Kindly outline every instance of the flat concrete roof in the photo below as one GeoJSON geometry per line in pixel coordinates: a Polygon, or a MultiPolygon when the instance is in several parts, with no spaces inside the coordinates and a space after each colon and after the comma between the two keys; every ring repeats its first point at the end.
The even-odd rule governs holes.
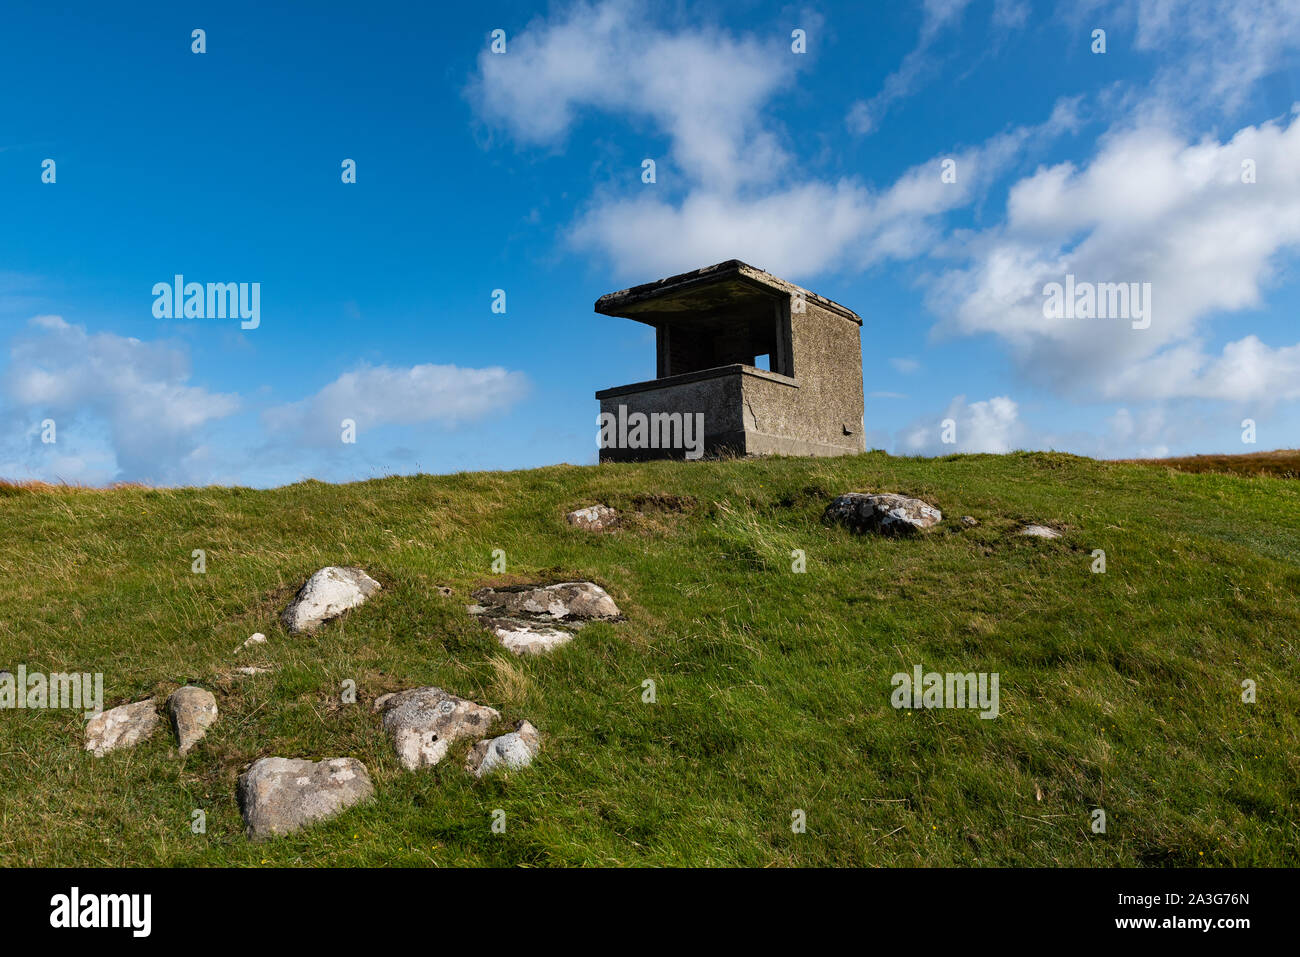
{"type": "Polygon", "coordinates": [[[601,296],[594,304],[595,311],[601,314],[632,319],[654,325],[686,318],[692,313],[709,314],[724,309],[735,309],[749,304],[758,305],[761,299],[802,293],[806,301],[861,325],[863,321],[856,313],[842,305],[739,260],[728,261],[601,296]]]}

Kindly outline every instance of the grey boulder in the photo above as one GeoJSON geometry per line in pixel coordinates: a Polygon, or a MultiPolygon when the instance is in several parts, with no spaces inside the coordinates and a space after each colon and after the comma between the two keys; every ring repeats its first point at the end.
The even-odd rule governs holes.
{"type": "Polygon", "coordinates": [[[210,692],[195,686],[184,686],[167,698],[166,709],[177,739],[179,754],[185,754],[206,734],[206,730],[216,721],[218,714],[216,699],[210,692]]]}
{"type": "Polygon", "coordinates": [[[155,700],[151,698],[143,701],[122,705],[94,716],[87,724],[85,734],[85,750],[93,752],[94,756],[99,757],[112,750],[133,746],[149,737],[159,724],[155,700]]]}
{"type": "Polygon", "coordinates": [[[527,721],[520,721],[513,732],[493,738],[479,741],[470,751],[466,764],[467,769],[478,778],[499,769],[514,770],[528,766],[540,750],[540,738],[536,728],[527,721]]]}
{"type": "Polygon", "coordinates": [[[290,633],[313,632],[324,623],[363,603],[382,586],[360,568],[329,566],[319,570],[309,578],[283,613],[282,621],[290,633]]]}
{"type": "Polygon", "coordinates": [[[505,648],[517,654],[542,654],[569,642],[573,636],[569,628],[579,628],[590,620],[616,620],[622,617],[617,605],[604,589],[591,582],[564,582],[550,585],[529,585],[500,588],[483,587],[471,593],[478,603],[469,609],[505,648]]]}
{"type": "Polygon", "coordinates": [[[854,533],[874,533],[893,536],[910,535],[938,524],[943,519],[940,510],[919,499],[892,493],[848,493],[835,498],[824,512],[823,522],[843,525],[854,533]]]}
{"type": "Polygon", "coordinates": [[[256,760],[238,780],[238,797],[248,836],[255,840],[291,833],[313,821],[329,817],[372,796],[374,788],[366,768],[360,761],[350,758],[337,758],[314,762],[309,760],[273,757],[256,760]]]}
{"type": "Polygon", "coordinates": [[[443,759],[453,742],[462,737],[477,737],[483,735],[501,716],[496,710],[453,695],[437,687],[422,687],[378,697],[373,708],[382,713],[382,724],[404,768],[414,770],[435,765],[443,759]]]}
{"type": "Polygon", "coordinates": [[[618,607],[605,590],[592,582],[562,582],[557,584],[516,586],[497,589],[487,587],[478,589],[472,593],[483,615],[556,622],[563,621],[611,620],[622,617],[618,607]]]}

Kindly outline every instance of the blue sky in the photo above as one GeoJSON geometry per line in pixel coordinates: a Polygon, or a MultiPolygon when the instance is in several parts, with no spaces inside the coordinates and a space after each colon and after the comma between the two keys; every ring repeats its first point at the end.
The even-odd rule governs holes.
{"type": "Polygon", "coordinates": [[[0,38],[0,334],[0,477],[54,481],[250,485],[595,461],[597,389],[654,377],[653,335],[643,325],[593,314],[599,294],[736,257],[842,302],[861,314],[868,445],[903,455],[1048,447],[1103,457],[1242,451],[1300,445],[1300,6],[1290,0],[1140,0],[1132,3],[933,0],[918,4],[496,4],[165,4],[133,6],[6,4],[0,38]],[[1070,273],[1085,281],[1152,283],[1151,326],[1138,330],[1122,319],[1045,320],[1042,288],[1070,273]],[[191,282],[260,282],[260,325],[244,331],[237,319],[157,319],[152,288],[179,273],[191,282]],[[340,442],[342,418],[356,421],[356,443],[340,442]],[[956,421],[956,444],[939,441],[944,418],[956,421]],[[506,53],[490,52],[492,30],[505,30],[506,53]],[[494,289],[506,290],[506,314],[491,311],[494,289]],[[1256,445],[1242,443],[1243,419],[1255,421],[1256,445]],[[192,53],[193,29],[206,31],[206,53],[192,53]],[[356,183],[341,182],[343,160],[356,161],[356,183]],[[656,160],[656,182],[641,182],[645,158],[656,160]],[[1106,52],[1092,52],[1094,30],[1105,29],[1106,52]],[[41,182],[44,160],[55,160],[55,182],[41,182]],[[792,30],[806,35],[806,53],[792,51],[792,30]]]}

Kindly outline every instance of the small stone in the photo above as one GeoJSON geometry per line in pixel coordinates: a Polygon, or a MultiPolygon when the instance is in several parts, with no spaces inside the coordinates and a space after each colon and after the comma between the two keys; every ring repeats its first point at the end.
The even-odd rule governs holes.
{"type": "Polygon", "coordinates": [[[403,766],[409,771],[434,765],[441,761],[454,741],[460,738],[482,735],[500,716],[496,710],[450,694],[438,687],[422,687],[379,697],[375,703],[375,709],[383,713],[383,725],[403,766]]]}
{"type": "Polygon", "coordinates": [[[265,643],[267,640],[266,636],[262,633],[254,633],[243,643],[242,648],[246,649],[254,645],[265,643]]]}
{"type": "Polygon", "coordinates": [[[466,763],[466,768],[478,778],[498,769],[514,770],[528,766],[540,750],[540,739],[536,728],[525,720],[518,723],[515,731],[498,737],[479,741],[471,750],[466,763]]]}
{"type": "Polygon", "coordinates": [[[979,522],[973,517],[968,515],[966,516],[962,516],[960,520],[963,525],[967,527],[975,527],[979,525],[979,522]]]}
{"type": "Polygon", "coordinates": [[[1046,526],[1035,524],[1028,524],[1019,531],[1020,535],[1050,539],[1058,539],[1062,537],[1061,532],[1046,526]]]}
{"type": "Polygon", "coordinates": [[[338,758],[315,762],[309,760],[271,757],[256,760],[238,780],[238,799],[249,837],[255,840],[291,833],[313,821],[333,816],[348,807],[370,798],[375,791],[365,765],[353,758],[338,758]]]}
{"type": "Polygon", "coordinates": [[[185,754],[206,734],[206,730],[216,721],[218,714],[216,699],[210,692],[195,686],[184,686],[167,698],[166,707],[177,739],[179,754],[185,754]]]}
{"type": "Polygon", "coordinates": [[[87,724],[85,732],[85,750],[93,752],[94,756],[99,757],[112,750],[133,746],[149,737],[157,727],[158,721],[155,699],[151,698],[143,701],[122,705],[94,716],[87,724]]]}
{"type": "Polygon", "coordinates": [[[918,499],[891,493],[870,494],[866,493],[848,493],[835,498],[823,513],[823,522],[841,524],[856,534],[871,532],[886,535],[910,535],[938,524],[943,519],[940,510],[918,499]]]}
{"type": "Polygon", "coordinates": [[[585,530],[600,531],[614,527],[618,524],[619,518],[617,511],[602,504],[597,504],[570,512],[566,516],[566,521],[571,525],[585,530]]]}
{"type": "Polygon", "coordinates": [[[444,597],[451,597],[453,594],[453,589],[448,586],[436,586],[436,591],[444,597]]]}
{"type": "Polygon", "coordinates": [[[322,624],[365,602],[369,597],[381,588],[380,584],[359,568],[330,566],[319,570],[309,578],[283,613],[282,620],[290,633],[313,632],[322,624]]]}
{"type": "Polygon", "coordinates": [[[273,669],[253,666],[240,667],[235,669],[235,673],[246,676],[252,676],[262,674],[271,673],[273,669]]]}

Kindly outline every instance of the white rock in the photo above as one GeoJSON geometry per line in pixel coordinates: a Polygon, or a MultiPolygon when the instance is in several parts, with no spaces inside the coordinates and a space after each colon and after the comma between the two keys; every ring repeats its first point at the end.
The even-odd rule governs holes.
{"type": "Polygon", "coordinates": [[[536,728],[526,721],[519,721],[514,732],[497,737],[479,741],[471,751],[467,759],[466,768],[478,778],[499,769],[514,770],[528,766],[540,750],[540,739],[536,728]]]}
{"type": "Polygon", "coordinates": [[[1050,539],[1058,539],[1062,537],[1060,532],[1046,526],[1035,524],[1029,524],[1020,530],[1019,534],[1026,536],[1050,539]]]}
{"type": "Polygon", "coordinates": [[[383,713],[382,723],[404,768],[413,770],[434,765],[441,761],[454,741],[462,737],[475,737],[483,734],[500,716],[496,710],[455,696],[437,687],[422,687],[379,697],[374,707],[383,713]]]}
{"type": "Polygon", "coordinates": [[[856,533],[871,532],[887,535],[910,535],[938,524],[943,519],[940,510],[918,499],[891,493],[870,494],[866,493],[847,493],[834,499],[823,514],[823,522],[841,524],[856,533]]]}
{"type": "Polygon", "coordinates": [[[594,531],[599,531],[614,527],[618,522],[618,514],[616,510],[602,504],[598,504],[569,512],[566,516],[566,520],[569,524],[582,529],[594,531]]]}
{"type": "Polygon", "coordinates": [[[380,584],[359,568],[330,566],[319,570],[310,577],[284,612],[282,619],[290,633],[312,632],[322,624],[365,602],[369,597],[381,588],[380,584]]]}
{"type": "Polygon", "coordinates": [[[485,622],[504,647],[517,654],[540,654],[548,652],[571,641],[574,636],[570,632],[531,622],[514,619],[496,618],[485,622]]]}
{"type": "Polygon", "coordinates": [[[266,636],[262,633],[254,633],[243,643],[242,648],[246,649],[254,645],[265,643],[267,640],[266,636]]]}
{"type": "Polygon", "coordinates": [[[90,719],[85,730],[85,750],[93,752],[94,756],[99,757],[112,750],[133,746],[149,737],[157,727],[158,721],[155,699],[151,699],[123,705],[101,713],[90,719]]]}

